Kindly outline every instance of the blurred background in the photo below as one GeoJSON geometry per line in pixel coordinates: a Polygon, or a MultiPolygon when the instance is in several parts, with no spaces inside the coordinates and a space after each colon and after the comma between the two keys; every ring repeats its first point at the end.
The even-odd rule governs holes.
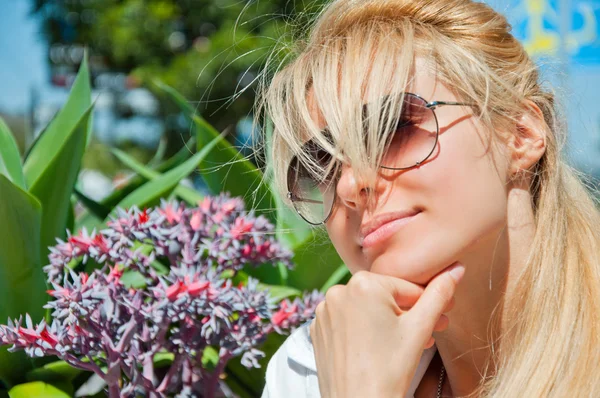
{"type": "MultiPolygon", "coordinates": [[[[190,127],[184,116],[173,103],[153,89],[152,78],[158,78],[180,91],[205,119],[219,130],[230,129],[230,138],[245,154],[249,154],[255,79],[275,41],[287,37],[283,34],[286,20],[303,12],[316,10],[323,1],[247,0],[0,0],[0,112],[15,135],[22,151],[31,144],[65,101],[83,55],[84,45],[88,48],[95,106],[93,122],[93,140],[85,155],[78,183],[79,189],[95,200],[101,200],[128,178],[129,172],[108,150],[112,147],[120,148],[144,163],[152,162],[158,156],[167,158],[182,148],[190,137],[190,127]]],[[[596,94],[600,92],[600,0],[489,0],[488,3],[509,17],[515,33],[541,66],[545,80],[555,88],[567,114],[570,134],[567,153],[573,165],[596,178],[600,178],[600,106],[596,94]]],[[[202,191],[204,186],[201,178],[187,183],[202,191]]]]}

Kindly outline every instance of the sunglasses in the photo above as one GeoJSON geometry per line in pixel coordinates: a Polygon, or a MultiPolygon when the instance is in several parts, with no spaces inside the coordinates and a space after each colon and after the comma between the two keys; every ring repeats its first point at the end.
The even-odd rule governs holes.
{"type": "MultiPolygon", "coordinates": [[[[437,101],[428,102],[418,95],[403,92],[400,115],[392,133],[388,135],[387,145],[379,167],[394,170],[404,170],[418,166],[429,158],[434,151],[437,144],[439,133],[439,126],[435,109],[441,106],[476,106],[472,104],[459,102],[437,101]]],[[[327,170],[332,170],[326,175],[322,176],[316,175],[303,164],[298,157],[294,156],[290,162],[287,173],[287,181],[288,197],[298,214],[308,223],[314,225],[324,224],[332,214],[337,195],[336,191],[341,169],[340,160],[333,160],[333,155],[320,146],[314,138],[304,144],[301,149],[314,163],[327,170]]],[[[321,133],[332,145],[334,139],[325,128],[321,133]]],[[[365,114],[366,104],[363,112],[365,114]]]]}

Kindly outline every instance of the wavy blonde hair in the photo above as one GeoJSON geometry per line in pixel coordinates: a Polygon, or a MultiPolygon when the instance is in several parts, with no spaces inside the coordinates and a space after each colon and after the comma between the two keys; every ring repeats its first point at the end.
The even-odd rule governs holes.
{"type": "Polygon", "coordinates": [[[434,75],[454,91],[457,98],[477,105],[477,117],[489,133],[489,144],[506,143],[506,134],[517,134],[514,123],[524,111],[527,100],[535,103],[542,111],[547,132],[546,151],[538,163],[529,170],[536,230],[530,255],[511,295],[506,297],[496,316],[505,316],[512,321],[496,340],[489,338],[493,352],[475,396],[496,397],[600,397],[600,255],[600,213],[588,178],[568,165],[562,152],[566,144],[566,130],[555,108],[554,94],[542,85],[536,66],[510,31],[510,26],[505,18],[483,3],[466,0],[338,0],[327,5],[284,57],[272,56],[260,87],[256,113],[272,120],[273,130],[268,167],[273,173],[277,189],[283,197],[286,192],[286,169],[293,155],[297,155],[305,166],[317,173],[327,173],[326,167],[314,163],[299,150],[308,137],[314,137],[324,148],[350,164],[359,178],[372,178],[385,149],[387,137],[376,132],[388,130],[381,123],[394,123],[393,118],[368,118],[366,148],[362,109],[366,97],[375,108],[390,115],[399,113],[401,99],[377,101],[387,93],[403,91],[411,81],[416,57],[423,57],[434,75]],[[314,100],[334,138],[335,146],[323,136],[309,114],[308,91],[313,90],[314,100]]]}

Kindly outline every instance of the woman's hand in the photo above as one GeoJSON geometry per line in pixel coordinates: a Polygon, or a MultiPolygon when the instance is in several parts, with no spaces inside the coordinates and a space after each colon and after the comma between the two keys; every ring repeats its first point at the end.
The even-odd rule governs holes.
{"type": "Polygon", "coordinates": [[[310,326],[310,333],[315,353],[320,392],[323,398],[378,397],[404,397],[413,377],[424,349],[433,346],[432,332],[444,330],[448,325],[448,318],[442,314],[453,307],[455,287],[464,273],[464,267],[456,262],[433,278],[425,288],[402,279],[363,271],[357,272],[346,285],[335,285],[328,290],[324,301],[317,306],[315,319],[310,326]]]}

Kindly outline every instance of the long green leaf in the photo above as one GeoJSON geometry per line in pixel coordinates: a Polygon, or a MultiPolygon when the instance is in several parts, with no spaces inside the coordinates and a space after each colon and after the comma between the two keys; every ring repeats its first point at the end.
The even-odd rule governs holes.
{"type": "Polygon", "coordinates": [[[194,171],[198,165],[214,148],[223,139],[225,132],[216,137],[192,157],[180,165],[157,178],[148,182],[133,192],[121,201],[117,206],[126,209],[135,205],[140,208],[153,206],[158,204],[161,198],[165,198],[176,188],[180,181],[194,171]]]}
{"type": "MultiPolygon", "coordinates": [[[[130,178],[125,186],[118,189],[111,193],[109,196],[102,200],[102,205],[103,205],[111,209],[124,199],[128,195],[137,189],[149,180],[140,175],[135,175],[130,178]]],[[[177,153],[167,160],[156,167],[154,170],[160,173],[163,173],[181,164],[192,156],[191,148],[196,148],[195,142],[196,143],[195,137],[191,137],[181,149],[177,153]]]]}
{"type": "MultiPolygon", "coordinates": [[[[8,180],[4,175],[0,175],[0,218],[1,222],[0,233],[0,322],[4,323],[9,317],[13,319],[28,312],[35,322],[42,321],[45,311],[42,307],[47,301],[45,277],[42,268],[40,253],[41,205],[37,199],[8,180]]],[[[0,348],[0,378],[8,384],[12,385],[23,377],[26,370],[31,366],[28,358],[22,352],[14,353],[8,353],[5,348],[0,348]]]]}
{"type": "Polygon", "coordinates": [[[293,261],[295,265],[293,269],[288,271],[287,280],[287,285],[302,290],[320,289],[343,262],[328,237],[327,232],[323,229],[314,229],[312,234],[303,242],[297,246],[292,248],[294,255],[293,261]]]}
{"type": "MultiPolygon", "coordinates": [[[[298,216],[297,212],[284,203],[280,195],[274,194],[274,198],[277,211],[276,236],[278,240],[282,242],[290,248],[299,244],[311,236],[312,234],[311,226],[298,216]]],[[[270,165],[274,164],[271,154],[273,127],[271,122],[267,121],[265,128],[266,133],[265,138],[267,161],[268,168],[265,174],[272,192],[277,192],[273,175],[273,171],[270,165]]],[[[287,275],[282,275],[283,280],[287,279],[287,275]]]]}
{"type": "Polygon", "coordinates": [[[4,175],[11,181],[23,189],[25,189],[25,183],[19,151],[13,136],[5,122],[0,117],[0,174],[4,175]]]}
{"type": "Polygon", "coordinates": [[[330,277],[320,289],[321,292],[324,293],[332,286],[338,284],[345,284],[349,278],[350,272],[346,265],[343,264],[338,267],[338,269],[332,273],[330,277]]]}
{"type": "Polygon", "coordinates": [[[80,118],[73,128],[65,137],[65,141],[51,160],[47,163],[46,167],[31,186],[29,191],[40,200],[42,207],[42,221],[41,246],[40,251],[42,259],[46,259],[48,252],[48,246],[54,245],[57,237],[65,238],[71,196],[77,178],[85,148],[86,137],[88,132],[92,108],[90,107],[80,118]]]}
{"type": "MultiPolygon", "coordinates": [[[[202,176],[212,193],[228,192],[233,196],[239,196],[243,198],[248,208],[254,208],[257,214],[263,214],[272,221],[276,220],[275,203],[270,189],[263,179],[263,174],[254,164],[240,154],[240,152],[227,141],[223,139],[217,146],[199,165],[202,176]]],[[[187,117],[194,125],[198,148],[202,147],[217,136],[218,132],[196,112],[179,93],[169,86],[159,81],[155,81],[155,85],[175,101],[187,117]]]]}
{"type": "Polygon", "coordinates": [[[274,285],[269,285],[261,283],[258,283],[257,288],[260,290],[268,289],[269,293],[269,301],[276,303],[286,298],[289,298],[293,296],[298,296],[302,294],[300,290],[292,288],[288,286],[274,285]]]}
{"type": "Polygon", "coordinates": [[[111,209],[103,204],[95,201],[87,196],[75,187],[74,192],[75,195],[87,209],[97,217],[101,219],[105,219],[110,213],[111,209]]]}
{"type": "MultiPolygon", "coordinates": [[[[71,133],[79,122],[84,114],[87,113],[91,105],[91,92],[89,71],[86,56],[84,58],[74,83],[71,89],[69,97],[66,103],[42,134],[31,149],[25,161],[24,168],[24,172],[27,186],[31,187],[42,175],[48,167],[48,163],[52,161],[58,154],[71,133]]],[[[84,143],[88,140],[89,131],[86,131],[86,135],[84,143]]]]}
{"type": "MultiPolygon", "coordinates": [[[[145,166],[126,153],[118,149],[114,148],[111,151],[122,163],[131,169],[149,180],[153,180],[159,178],[161,174],[145,166]]],[[[190,204],[196,204],[204,198],[198,191],[178,183],[174,191],[176,195],[190,204]]]]}
{"type": "Polygon", "coordinates": [[[51,383],[58,380],[71,381],[83,372],[83,370],[74,367],[64,361],[61,360],[49,363],[39,368],[34,369],[28,372],[26,376],[28,381],[42,381],[51,383]]]}
{"type": "Polygon", "coordinates": [[[71,396],[55,386],[39,381],[17,385],[9,391],[9,397],[12,398],[68,398],[71,396]]]}

